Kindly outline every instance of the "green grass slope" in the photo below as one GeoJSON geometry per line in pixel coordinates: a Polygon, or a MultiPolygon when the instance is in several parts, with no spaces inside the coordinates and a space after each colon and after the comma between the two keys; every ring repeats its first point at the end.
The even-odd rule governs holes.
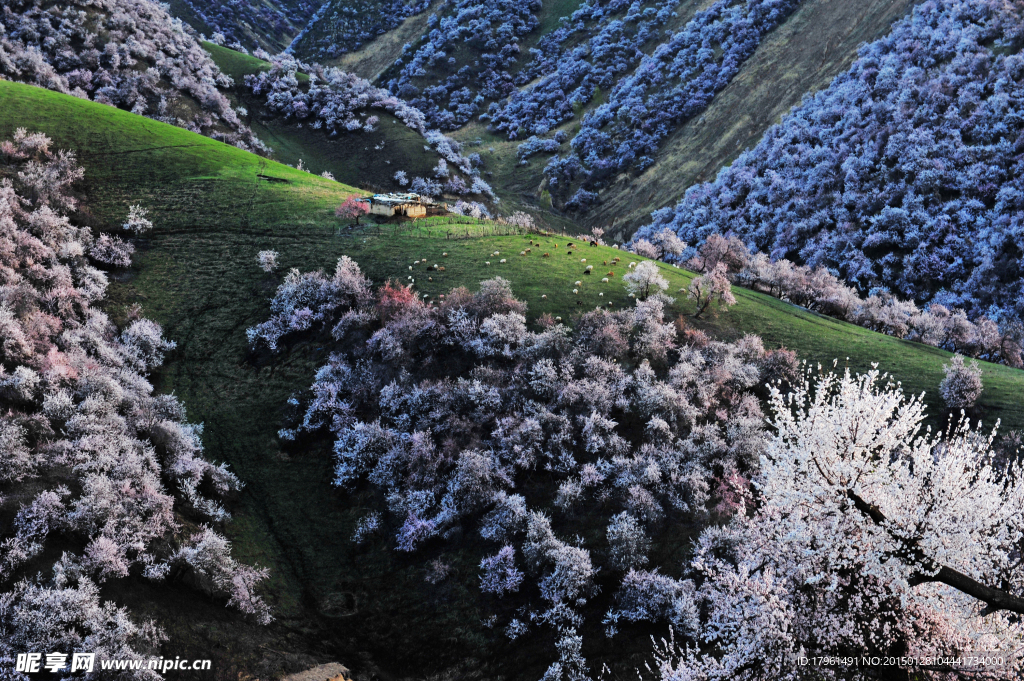
{"type": "MultiPolygon", "coordinates": [[[[191,420],[205,423],[204,442],[210,458],[227,462],[248,486],[231,505],[236,520],[226,528],[239,558],[272,568],[267,594],[279,621],[265,629],[249,626],[187,588],[128,583],[109,585],[108,591],[163,622],[171,635],[166,654],[214,659],[215,679],[270,678],[316,663],[337,660],[358,671],[384,678],[421,677],[536,679],[543,673],[551,642],[536,640],[536,648],[511,650],[500,631],[483,630],[478,623],[487,615],[477,587],[477,565],[456,556],[451,580],[436,588],[423,579],[430,554],[400,555],[383,542],[357,549],[348,541],[366,500],[334,490],[329,444],[316,441],[303,451],[282,448],[276,437],[289,396],[307,387],[326,353],[314,343],[300,343],[261,367],[249,361],[244,330],[265,318],[280,275],[264,275],[256,266],[255,253],[268,247],[280,251],[282,268],[330,268],[342,253],[355,258],[375,281],[415,276],[418,291],[432,296],[497,275],[508,278],[534,318],[545,311],[569,320],[574,313],[611,301],[616,309],[630,304],[620,281],[634,255],[584,244],[567,252],[567,238],[493,235],[489,226],[453,224],[339,230],[330,209],[353,190],[184,131],[114,109],[22,85],[0,82],[0,139],[19,126],[44,131],[61,147],[77,149],[87,177],[81,187],[87,219],[98,228],[116,228],[131,202],[149,206],[156,228],[142,243],[133,268],[111,285],[107,310],[115,320],[123,319],[125,305],[138,302],[179,346],[155,380],[159,391],[174,391],[187,406],[191,420]],[[408,271],[415,259],[445,265],[446,272],[408,271]],[[616,273],[608,284],[599,281],[608,270],[616,273]],[[582,275],[587,264],[595,265],[596,275],[582,275]],[[619,266],[602,264],[621,255],[619,266]]],[[[737,290],[738,305],[718,317],[690,324],[727,339],[758,332],[770,346],[789,346],[810,362],[840,362],[862,371],[875,362],[901,380],[908,391],[935,394],[948,353],[869,332],[749,291],[737,290]]],[[[982,407],[987,418],[1024,428],[1024,373],[986,363],[982,407]]],[[[624,676],[643,664],[650,651],[647,636],[593,637],[595,649],[584,651],[596,669],[606,662],[624,676]]],[[[687,548],[682,544],[658,547],[655,563],[678,565],[687,548]]],[[[673,293],[694,275],[664,265],[673,293]]],[[[671,313],[692,313],[692,305],[680,297],[671,313]]]]}
{"type": "Polygon", "coordinates": [[[917,0],[808,0],[782,25],[770,33],[724,91],[716,95],[704,113],[681,126],[659,150],[655,164],[636,177],[622,174],[613,185],[601,192],[601,204],[578,218],[583,225],[607,227],[611,236],[626,238],[647,221],[652,211],[677,202],[691,185],[714,179],[720,168],[734,160],[742,150],[756,145],[768,127],[776,123],[808,93],[821,89],[850,66],[861,44],[885,35],[893,22],[908,14],[917,0]]]}
{"type": "MultiPolygon", "coordinates": [[[[210,43],[202,43],[219,68],[235,80],[235,87],[227,94],[235,103],[245,106],[249,113],[244,119],[258,137],[271,148],[275,159],[296,167],[301,159],[304,167],[317,174],[329,170],[338,181],[376,191],[391,191],[397,188],[393,180],[394,171],[404,170],[411,176],[428,176],[439,158],[437,154],[424,148],[425,142],[422,136],[386,112],[372,111],[381,121],[373,133],[364,132],[344,133],[332,138],[324,131],[269,115],[258,99],[244,87],[244,76],[270,69],[268,62],[210,43]]],[[[308,82],[308,75],[298,74],[299,83],[308,82]]]]}

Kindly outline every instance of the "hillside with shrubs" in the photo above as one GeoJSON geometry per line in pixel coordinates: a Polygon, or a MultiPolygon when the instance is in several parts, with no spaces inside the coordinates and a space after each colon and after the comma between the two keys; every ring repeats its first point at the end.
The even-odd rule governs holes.
{"type": "Polygon", "coordinates": [[[121,236],[95,233],[72,220],[78,205],[72,189],[84,174],[73,151],[54,149],[47,136],[19,129],[0,144],[0,335],[0,395],[5,409],[0,417],[0,538],[0,661],[6,672],[15,655],[29,649],[79,648],[85,641],[102,657],[138,658],[155,653],[165,637],[159,623],[100,595],[104,583],[133,576],[156,582],[185,579],[263,625],[271,621],[270,609],[256,591],[268,573],[236,561],[220,528],[230,517],[220,498],[244,485],[225,464],[213,464],[203,456],[202,425],[187,421],[185,406],[171,394],[155,394],[149,377],[175,347],[158,324],[132,309],[120,328],[102,311],[110,274],[131,266],[134,238],[154,227],[136,206],[130,210],[121,236]]]}
{"type": "MultiPolygon", "coordinates": [[[[17,0],[0,7],[0,681],[33,681],[23,655],[94,652],[100,660],[211,659],[213,669],[166,679],[639,681],[1003,681],[1024,676],[1024,463],[1024,339],[1018,213],[1024,8],[1003,0],[622,0],[239,0],[224,4],[199,0],[17,0]],[[371,212],[371,193],[413,192],[438,202],[423,218],[371,212]],[[369,80],[338,66],[362,60],[378,65],[369,80]]],[[[46,678],[163,679],[150,669],[86,673],[56,668],[46,678]]]]}
{"type": "Polygon", "coordinates": [[[715,233],[730,232],[773,259],[785,258],[814,267],[828,268],[863,293],[876,292],[951,308],[963,308],[972,319],[983,314],[996,321],[1021,319],[1019,148],[1022,122],[1015,112],[1020,104],[1020,49],[1024,19],[1019,6],[998,2],[925,2],[883,39],[864,47],[851,69],[772,128],[755,148],[745,152],[714,181],[690,188],[677,206],[656,211],[652,223],[638,231],[640,237],[667,228],[694,244],[715,233]]]}

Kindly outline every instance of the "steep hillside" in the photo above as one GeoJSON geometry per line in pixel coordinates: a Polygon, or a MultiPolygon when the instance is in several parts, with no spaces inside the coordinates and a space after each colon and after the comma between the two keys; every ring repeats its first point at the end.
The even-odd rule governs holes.
{"type": "MultiPolygon", "coordinates": [[[[326,132],[295,120],[286,120],[266,110],[266,98],[254,94],[245,85],[245,76],[271,70],[270,63],[221,46],[204,43],[205,48],[219,67],[236,82],[229,92],[233,100],[246,110],[246,121],[262,141],[273,150],[273,159],[296,167],[301,160],[304,167],[317,174],[328,171],[339,181],[362,187],[383,191],[397,188],[393,176],[396,171],[404,170],[411,176],[429,176],[439,157],[436,153],[424,148],[425,141],[422,134],[410,128],[387,112],[373,111],[382,121],[373,131],[358,130],[331,137],[326,132]]],[[[301,85],[309,82],[309,76],[300,72],[297,77],[301,85]]]]}
{"type": "Polygon", "coordinates": [[[1000,2],[951,2],[922,4],[883,38],[866,46],[850,69],[770,129],[760,143],[722,171],[714,181],[695,187],[674,207],[658,211],[650,229],[669,229],[693,244],[724,228],[771,256],[829,268],[861,291],[886,290],[919,303],[964,309],[972,319],[983,314],[1001,321],[1019,321],[1024,313],[1020,235],[1024,209],[1020,151],[1024,129],[1018,112],[1024,105],[1021,81],[1024,18],[1020,6],[1000,2]]]}
{"type": "Polygon", "coordinates": [[[618,239],[626,239],[641,225],[649,221],[650,213],[679,199],[689,186],[713,179],[721,167],[732,161],[742,150],[757,144],[764,132],[808,94],[821,89],[851,64],[860,46],[887,33],[892,23],[906,15],[916,0],[872,0],[854,4],[837,0],[809,0],[782,26],[767,37],[729,86],[716,96],[705,112],[681,126],[665,143],[652,166],[636,176],[620,175],[601,195],[600,207],[577,218],[583,225],[604,227],[618,239]]]}
{"type": "Polygon", "coordinates": [[[358,49],[343,53],[334,59],[327,59],[322,62],[334,66],[375,82],[384,71],[393,65],[395,61],[401,57],[406,44],[414,44],[428,31],[428,15],[439,8],[442,0],[434,0],[430,7],[422,12],[405,19],[394,29],[385,33],[358,49]]]}
{"type": "MultiPolygon", "coordinates": [[[[372,499],[372,491],[344,497],[330,484],[334,474],[328,443],[315,439],[285,448],[275,434],[287,418],[287,399],[310,384],[316,367],[327,361],[323,347],[303,341],[274,359],[250,354],[244,330],[264,320],[280,276],[260,272],[255,255],[266,248],[279,251],[281,270],[331,268],[341,255],[350,255],[376,283],[415,276],[417,291],[436,299],[455,285],[473,288],[484,278],[501,274],[527,304],[531,322],[544,312],[570,319],[576,312],[604,302],[622,309],[630,304],[621,283],[625,263],[604,265],[629,254],[562,238],[502,234],[503,228],[461,220],[414,227],[388,226],[348,230],[333,217],[331,208],[355,190],[183,131],[106,107],[23,85],[0,83],[0,136],[26,125],[47,132],[59,146],[77,148],[87,176],[80,188],[88,219],[98,228],[117,228],[129,201],[147,206],[156,227],[143,242],[132,270],[112,285],[108,313],[123,321],[127,304],[139,303],[179,345],[158,377],[157,390],[175,392],[187,406],[190,420],[206,423],[202,440],[211,459],[228,462],[247,486],[230,509],[236,518],[228,530],[239,558],[272,569],[265,593],[279,621],[266,629],[235,625],[202,597],[178,588],[139,591],[114,583],[111,593],[136,594],[134,606],[162,620],[172,637],[164,649],[174,655],[215,658],[218,679],[274,675],[318,662],[339,661],[360,672],[382,676],[447,674],[464,678],[539,679],[549,655],[550,641],[512,645],[502,633],[477,624],[487,616],[476,583],[478,568],[468,553],[451,564],[453,579],[438,587],[424,579],[433,555],[404,556],[381,543],[359,548],[348,540],[372,499]],[[607,284],[583,275],[582,259],[616,273],[607,284]],[[445,272],[422,272],[422,262],[444,262],[445,272]],[[513,670],[508,663],[514,656],[524,661],[513,670]]],[[[728,340],[757,332],[769,347],[787,346],[812,363],[838,360],[860,371],[877,361],[911,392],[925,391],[936,414],[934,394],[950,354],[866,331],[749,291],[737,290],[738,305],[718,316],[686,323],[728,340]]],[[[1024,428],[1024,385],[1017,370],[986,364],[981,408],[987,420],[1002,417],[1005,428],[1024,428]]],[[[625,676],[649,656],[648,630],[638,628],[605,643],[599,631],[587,633],[597,646],[586,655],[598,668],[605,662],[625,676]]],[[[651,555],[663,564],[678,564],[686,554],[684,537],[651,555]]],[[[672,292],[684,287],[694,275],[660,264],[672,292]]],[[[693,304],[680,295],[671,315],[693,313],[693,304]]]]}
{"type": "Polygon", "coordinates": [[[239,118],[219,89],[229,84],[199,45],[193,33],[177,19],[172,18],[163,5],[144,0],[112,0],[98,2],[84,1],[64,3],[19,1],[6,3],[0,16],[0,78],[25,82],[122,108],[201,133],[247,149],[261,150],[261,145],[239,118]]]}
{"type": "Polygon", "coordinates": [[[277,53],[287,48],[295,37],[300,34],[322,5],[315,0],[269,0],[261,2],[246,0],[227,3],[208,0],[172,0],[169,4],[171,11],[208,38],[220,33],[228,45],[240,45],[248,50],[262,48],[272,53],[277,53]]]}

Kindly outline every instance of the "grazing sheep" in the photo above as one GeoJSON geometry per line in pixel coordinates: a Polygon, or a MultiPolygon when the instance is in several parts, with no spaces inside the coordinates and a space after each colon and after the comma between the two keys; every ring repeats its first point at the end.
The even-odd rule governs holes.
{"type": "Polygon", "coordinates": [[[492,265],[491,264],[491,262],[489,261],[485,261],[485,265],[488,266],[492,265]]]}
{"type": "Polygon", "coordinates": [[[585,270],[583,274],[586,275],[590,275],[591,273],[592,272],[588,269],[589,270],[585,270]]]}
{"type": "Polygon", "coordinates": [[[599,292],[599,297],[603,297],[603,292],[599,292]]]}
{"type": "Polygon", "coordinates": [[[578,295],[578,289],[573,289],[573,293],[574,295],[578,295]]]}
{"type": "Polygon", "coordinates": [[[432,277],[428,277],[428,282],[432,282],[433,281],[432,277]]]}
{"type": "Polygon", "coordinates": [[[631,269],[635,268],[637,263],[635,262],[630,262],[628,266],[631,269]]]}
{"type": "Polygon", "coordinates": [[[588,259],[584,258],[579,261],[582,263],[586,263],[588,259]]]}
{"type": "Polygon", "coordinates": [[[502,264],[506,263],[506,259],[501,259],[499,262],[502,264]]]}
{"type": "Polygon", "coordinates": [[[590,241],[589,244],[592,247],[594,247],[598,245],[596,241],[590,241]]]}
{"type": "Polygon", "coordinates": [[[614,271],[609,271],[606,276],[610,277],[614,277],[615,276],[614,271]]]}
{"type": "Polygon", "coordinates": [[[442,255],[443,257],[447,257],[448,256],[447,252],[443,252],[442,255]]]}
{"type": "Polygon", "coordinates": [[[524,256],[526,253],[526,251],[521,251],[520,254],[522,256],[524,256]]]}
{"type": "Polygon", "coordinates": [[[582,282],[578,280],[575,282],[575,286],[577,286],[577,287],[582,285],[582,282]]]}
{"type": "Polygon", "coordinates": [[[408,267],[409,271],[411,271],[414,269],[412,268],[414,267],[410,266],[408,267]]]}
{"type": "Polygon", "coordinates": [[[421,262],[419,260],[415,260],[417,261],[414,261],[413,265],[417,265],[421,262]]]}
{"type": "Polygon", "coordinates": [[[438,269],[441,271],[445,271],[447,269],[443,266],[442,266],[438,269]]]}
{"type": "Polygon", "coordinates": [[[546,294],[544,294],[540,297],[543,299],[546,299],[547,298],[546,294]]]}
{"type": "Polygon", "coordinates": [[[593,266],[587,266],[586,268],[586,272],[589,273],[593,270],[593,266]]]}
{"type": "Polygon", "coordinates": [[[550,254],[548,253],[544,253],[542,257],[546,258],[550,256],[550,254]]]}
{"type": "Polygon", "coordinates": [[[603,266],[607,266],[608,262],[606,259],[604,262],[603,260],[603,266]]]}
{"type": "Polygon", "coordinates": [[[561,322],[562,320],[563,319],[559,316],[555,318],[556,323],[557,322],[561,322]]]}
{"type": "Polygon", "coordinates": [[[608,277],[606,277],[601,280],[603,284],[604,283],[609,283],[609,281],[610,281],[608,277]]]}
{"type": "Polygon", "coordinates": [[[527,248],[525,251],[525,253],[531,253],[532,251],[532,249],[531,248],[527,248]]]}

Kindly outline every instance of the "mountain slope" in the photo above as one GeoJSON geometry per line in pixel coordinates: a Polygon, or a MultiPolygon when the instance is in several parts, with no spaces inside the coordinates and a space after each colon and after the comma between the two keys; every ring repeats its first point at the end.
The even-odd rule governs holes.
{"type": "MultiPolygon", "coordinates": [[[[436,297],[458,284],[475,288],[481,279],[501,274],[527,304],[530,320],[546,312],[569,319],[574,312],[606,301],[620,307],[630,304],[619,279],[627,267],[607,265],[617,274],[608,284],[588,280],[574,296],[574,280],[584,279],[582,257],[601,268],[615,257],[641,259],[614,249],[580,244],[570,256],[564,238],[501,234],[500,229],[463,220],[412,228],[340,229],[331,208],[355,190],[184,131],[115,109],[18,84],[0,83],[0,137],[24,125],[47,132],[59,147],[77,148],[87,177],[79,189],[94,225],[116,230],[130,201],[148,207],[156,227],[142,244],[134,266],[111,286],[108,314],[123,321],[124,306],[138,302],[178,345],[156,383],[160,391],[174,391],[188,407],[190,420],[205,423],[203,441],[212,460],[227,461],[247,486],[234,504],[231,536],[240,559],[272,568],[267,594],[279,622],[264,630],[227,623],[208,602],[184,589],[149,589],[137,607],[164,621],[172,637],[165,650],[175,655],[214,659],[218,678],[271,677],[316,662],[341,661],[360,672],[407,676],[447,673],[464,678],[538,679],[544,671],[529,645],[512,647],[500,632],[482,629],[476,563],[466,560],[452,565],[454,578],[440,590],[423,579],[429,554],[406,558],[384,545],[356,548],[349,540],[366,498],[338,496],[328,446],[315,440],[284,450],[276,436],[288,397],[310,384],[314,370],[327,359],[316,343],[300,343],[273,361],[250,355],[244,329],[266,319],[269,299],[281,278],[259,271],[255,253],[268,248],[279,251],[282,268],[330,268],[343,253],[355,259],[375,282],[415,276],[418,293],[436,297]],[[446,272],[408,271],[416,260],[445,263],[446,272]],[[510,671],[513,655],[525,662],[510,671]]],[[[859,371],[878,361],[912,392],[928,391],[931,410],[948,353],[831,320],[760,294],[737,289],[738,305],[715,318],[686,322],[725,339],[758,332],[770,347],[785,345],[810,362],[838,360],[859,371]]],[[[1024,428],[1024,383],[1015,369],[986,364],[981,407],[987,419],[1003,417],[1004,427],[1024,428]]],[[[605,661],[626,675],[649,655],[648,631],[626,632],[587,656],[598,666],[605,661]]],[[[688,551],[683,537],[676,545],[660,547],[657,560],[678,565],[688,551]]],[[[693,274],[660,264],[673,292],[685,286],[693,274]]],[[[679,298],[672,314],[693,313],[692,303],[679,298]]]]}
{"type": "Polygon", "coordinates": [[[870,0],[853,4],[842,0],[808,0],[788,21],[767,37],[729,86],[717,95],[703,114],[680,127],[660,150],[655,164],[634,178],[624,174],[602,193],[600,208],[578,217],[583,225],[604,227],[621,240],[629,237],[639,226],[648,222],[651,212],[678,200],[689,186],[713,179],[720,168],[732,161],[743,149],[756,145],[765,131],[808,94],[824,87],[853,62],[860,45],[887,33],[892,22],[905,16],[916,0],[870,0]]]}

